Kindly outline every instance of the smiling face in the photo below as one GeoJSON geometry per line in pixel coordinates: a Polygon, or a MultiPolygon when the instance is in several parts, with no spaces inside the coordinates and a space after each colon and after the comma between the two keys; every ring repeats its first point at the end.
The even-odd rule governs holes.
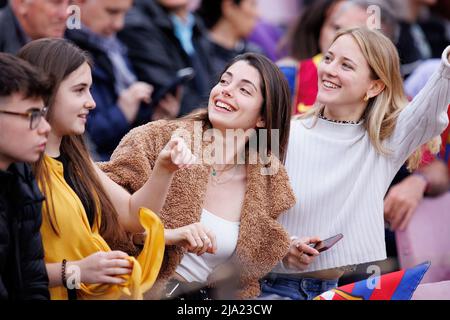
{"type": "MultiPolygon", "coordinates": [[[[45,148],[50,127],[46,120],[42,117],[36,129],[30,129],[30,119],[22,116],[1,113],[0,118],[0,169],[5,169],[13,162],[36,162],[39,158],[45,148]]],[[[38,98],[33,98],[23,99],[22,94],[16,93],[6,99],[1,99],[2,103],[0,107],[0,110],[21,113],[25,113],[33,109],[42,109],[44,105],[42,99],[38,98]]]]}
{"type": "Polygon", "coordinates": [[[261,89],[261,77],[258,71],[246,61],[240,60],[229,67],[221,77],[219,83],[211,90],[208,107],[209,118],[214,128],[221,130],[232,129],[247,129],[261,127],[263,122],[261,112],[263,101],[263,97],[261,89]]]}
{"type": "Polygon", "coordinates": [[[364,110],[365,106],[364,97],[368,92],[372,98],[375,84],[370,68],[356,41],[349,35],[343,35],[336,40],[325,55],[318,68],[319,83],[317,101],[329,107],[334,107],[347,108],[350,110],[364,110]]]}
{"type": "Polygon", "coordinates": [[[49,121],[52,126],[52,132],[59,136],[70,135],[80,135],[84,133],[88,114],[95,107],[95,103],[91,95],[90,90],[92,83],[91,69],[86,61],[79,68],[74,71],[64,80],[61,83],[56,94],[49,121]]]}

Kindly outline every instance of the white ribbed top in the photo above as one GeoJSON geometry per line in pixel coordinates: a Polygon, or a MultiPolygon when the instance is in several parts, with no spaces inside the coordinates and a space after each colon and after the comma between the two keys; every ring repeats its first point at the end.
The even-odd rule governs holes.
{"type": "MultiPolygon", "coordinates": [[[[371,144],[368,134],[363,125],[340,124],[321,119],[310,129],[314,122],[313,118],[292,120],[286,165],[293,189],[298,200],[295,206],[278,218],[291,236],[318,236],[324,239],[341,232],[345,237],[332,248],[320,254],[306,272],[316,271],[386,259],[384,235],[383,198],[396,172],[416,148],[440,134],[448,124],[447,111],[450,100],[450,65],[447,60],[449,46],[443,54],[443,63],[421,92],[400,114],[394,134],[384,143],[393,153],[389,156],[379,155],[371,144]]],[[[283,273],[294,273],[279,265],[273,271],[283,273]]]]}

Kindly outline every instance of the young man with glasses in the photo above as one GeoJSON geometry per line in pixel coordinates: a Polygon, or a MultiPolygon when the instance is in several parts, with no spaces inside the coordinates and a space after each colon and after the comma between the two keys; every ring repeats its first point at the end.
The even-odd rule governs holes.
{"type": "Polygon", "coordinates": [[[25,163],[31,163],[38,160],[45,148],[50,127],[45,118],[46,110],[43,100],[48,96],[50,87],[47,79],[40,75],[36,69],[24,61],[9,54],[0,53],[0,300],[8,300],[49,299],[48,282],[40,233],[41,219],[41,206],[44,199],[39,190],[30,167],[25,163]]]}

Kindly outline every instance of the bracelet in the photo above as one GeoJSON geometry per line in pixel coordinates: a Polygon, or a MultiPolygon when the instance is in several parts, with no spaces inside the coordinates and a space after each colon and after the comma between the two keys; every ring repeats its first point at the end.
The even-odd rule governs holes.
{"type": "Polygon", "coordinates": [[[67,285],[66,272],[66,268],[67,260],[65,259],[63,259],[61,267],[61,277],[62,283],[65,289],[66,288],[67,290],[67,285]]]}

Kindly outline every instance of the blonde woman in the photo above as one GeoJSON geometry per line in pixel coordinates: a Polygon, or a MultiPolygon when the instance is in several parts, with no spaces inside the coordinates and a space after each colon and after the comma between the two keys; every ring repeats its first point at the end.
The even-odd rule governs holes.
{"type": "Polygon", "coordinates": [[[298,203],[278,219],[293,238],[289,252],[262,284],[263,298],[311,299],[316,295],[337,285],[337,281],[344,273],[345,267],[385,259],[386,255],[384,236],[383,199],[388,187],[396,172],[414,150],[442,132],[448,124],[447,110],[450,100],[450,46],[445,50],[440,67],[419,95],[408,105],[403,93],[398,54],[392,42],[378,31],[371,31],[365,27],[339,31],[330,49],[326,52],[318,69],[319,87],[316,105],[311,111],[292,121],[286,165],[298,203]],[[332,248],[319,254],[307,245],[342,232],[344,237],[332,248]],[[314,238],[301,238],[310,235],[318,236],[314,238]]]}

